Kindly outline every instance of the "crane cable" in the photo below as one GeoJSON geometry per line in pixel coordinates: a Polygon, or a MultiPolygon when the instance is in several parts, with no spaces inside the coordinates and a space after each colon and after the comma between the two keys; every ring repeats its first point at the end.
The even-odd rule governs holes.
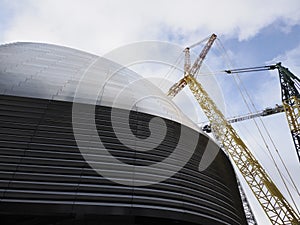
{"type": "MultiPolygon", "coordinates": [[[[283,179],[283,175],[280,171],[276,162],[274,159],[273,155],[272,155],[268,146],[255,119],[253,119],[254,122],[260,134],[261,138],[262,138],[272,160],[283,182],[286,189],[298,212],[299,214],[299,210],[297,206],[294,201],[293,197],[292,197],[289,189],[286,184],[285,180],[283,179]]],[[[292,183],[292,184],[287,180],[292,186],[295,186],[293,188],[297,193],[300,196],[299,191],[292,178],[291,175],[288,170],[277,148],[276,147],[274,142],[264,123],[260,117],[259,119],[262,124],[264,129],[268,135],[269,138],[276,152],[280,159],[280,160],[284,167],[292,183]]],[[[252,107],[257,111],[257,110],[248,92],[239,76],[237,76],[238,80],[240,83],[246,94],[248,98],[251,103],[252,107]]],[[[240,87],[239,84],[235,78],[234,80],[238,88],[249,111],[251,112],[250,108],[240,87]]],[[[228,59],[229,59],[228,54],[227,56],[226,51],[224,51],[228,59]]],[[[220,41],[220,45],[222,45],[221,41],[219,40],[220,41]]],[[[224,50],[225,50],[223,46],[222,46],[224,50]]],[[[285,179],[288,179],[285,177],[284,175],[285,179]]]]}
{"type": "MultiPolygon", "coordinates": [[[[299,210],[290,192],[283,177],[288,181],[290,185],[295,186],[292,188],[296,191],[299,196],[299,191],[294,182],[279,152],[266,127],[261,118],[260,117],[260,121],[263,125],[263,127],[268,135],[269,139],[271,140],[272,144],[275,149],[278,156],[279,156],[280,160],[284,167],[292,183],[292,185],[289,181],[280,171],[276,162],[273,156],[272,155],[268,145],[266,142],[265,138],[264,138],[260,129],[255,119],[253,119],[263,141],[268,151],[269,155],[269,156],[272,160],[279,174],[281,179],[283,182],[286,189],[298,212],[299,214],[299,210]]],[[[165,75],[164,78],[166,78],[175,70],[177,66],[183,59],[182,54],[180,54],[173,65],[165,75]]],[[[245,104],[250,112],[251,114],[251,110],[241,89],[238,82],[234,76],[234,80],[237,86],[245,104]]],[[[242,81],[239,76],[237,76],[246,94],[250,101],[253,108],[257,111],[256,107],[251,99],[249,94],[244,86],[242,81]]],[[[220,40],[221,39],[217,39],[217,44],[224,53],[226,57],[222,56],[228,60],[226,61],[230,62],[228,54],[227,54],[225,49],[220,40]]],[[[210,72],[212,73],[201,74],[202,77],[204,75],[209,76],[218,74],[214,72],[210,72]]],[[[208,39],[207,38],[193,45],[190,47],[194,47],[199,44],[200,44],[208,39]]],[[[218,71],[218,73],[223,73],[225,71],[218,71]]]]}
{"type": "MultiPolygon", "coordinates": [[[[167,78],[171,73],[172,72],[174,71],[178,64],[179,65],[181,63],[184,57],[183,58],[184,54],[183,56],[184,49],[181,55],[180,53],[178,57],[172,66],[170,67],[169,71],[165,74],[164,78],[167,78]]],[[[204,42],[205,42],[211,37],[209,36],[200,41],[193,44],[188,47],[190,49],[195,47],[203,43],[204,42]]]]}
{"type": "Polygon", "coordinates": [[[158,86],[161,90],[162,88],[165,84],[166,83],[168,78],[170,74],[174,72],[177,67],[178,69],[178,66],[182,61],[184,57],[183,58],[183,53],[181,53],[176,59],[175,61],[163,77],[163,80],[158,86]]]}
{"type": "Polygon", "coordinates": [[[204,42],[205,42],[210,39],[211,36],[209,36],[205,38],[200,41],[193,44],[188,47],[189,49],[190,47],[190,49],[195,47],[203,43],[204,42]]]}
{"type": "MultiPolygon", "coordinates": [[[[299,214],[299,210],[296,204],[284,179],[282,173],[281,173],[275,160],[264,137],[263,136],[261,131],[255,119],[253,119],[254,122],[264,143],[273,162],[279,174],[281,179],[283,182],[285,187],[288,192],[289,195],[299,214]]],[[[233,76],[235,83],[237,86],[245,104],[250,112],[251,114],[251,110],[247,102],[245,97],[239,84],[240,83],[250,102],[255,111],[257,111],[257,110],[248,92],[238,74],[237,75],[238,80],[233,76]]],[[[261,123],[263,124],[263,127],[268,135],[269,138],[276,152],[280,159],[280,160],[284,167],[289,177],[292,182],[292,184],[298,195],[299,195],[299,191],[294,182],[279,152],[275,145],[275,144],[271,136],[261,118],[259,118],[261,123]]],[[[224,47],[219,39],[216,40],[218,40],[217,44],[219,44],[225,55],[229,62],[229,56],[228,56],[224,47]]]]}
{"type": "Polygon", "coordinates": [[[178,66],[182,61],[184,57],[183,58],[183,53],[179,54],[179,55],[172,66],[170,68],[167,73],[163,76],[166,80],[167,78],[178,66]]]}
{"type": "MultiPolygon", "coordinates": [[[[255,119],[253,119],[254,123],[258,130],[261,137],[262,138],[266,148],[277,170],[280,177],[283,182],[286,189],[291,199],[297,210],[298,214],[300,214],[299,210],[295,202],[287,185],[284,178],[282,173],[281,173],[277,164],[265,139],[255,119]]],[[[279,158],[285,169],[298,195],[299,195],[299,193],[298,189],[293,181],[293,180],[288,170],[287,169],[286,165],[282,159],[281,155],[280,155],[278,150],[273,140],[270,135],[270,134],[261,118],[258,118],[269,138],[274,148],[274,149],[279,157],[279,158]]],[[[240,81],[243,88],[246,93],[247,96],[250,100],[252,107],[257,111],[246,90],[239,76],[237,74],[238,80],[239,81],[240,81]]],[[[249,111],[249,107],[247,105],[247,107],[249,111]]],[[[243,98],[245,101],[244,97],[243,98]]]]}
{"type": "MultiPolygon", "coordinates": [[[[184,49],[181,55],[180,53],[179,55],[173,64],[167,72],[163,77],[165,79],[167,79],[172,72],[177,68],[178,68],[178,65],[182,62],[184,58],[184,53],[183,55],[184,49]]],[[[209,36],[205,38],[200,41],[193,44],[188,47],[189,49],[190,47],[190,49],[195,47],[207,41],[210,37],[211,36],[209,36]]],[[[210,74],[205,74],[205,76],[210,75],[214,75],[214,73],[208,73],[210,74]]],[[[161,82],[159,85],[160,89],[163,85],[161,82]]],[[[219,73],[223,73],[223,71],[218,71],[219,73]]]]}
{"type": "MultiPolygon", "coordinates": [[[[281,156],[281,155],[272,138],[265,124],[261,118],[260,116],[259,119],[263,127],[267,134],[270,141],[271,141],[272,145],[278,156],[287,173],[290,180],[286,180],[290,183],[289,184],[293,186],[293,188],[297,193],[300,197],[300,195],[299,191],[294,181],[293,180],[289,171],[281,156]],[[291,181],[291,183],[289,182],[291,181]]],[[[252,106],[257,113],[257,110],[248,92],[239,76],[237,76],[246,94],[250,101],[252,106]]],[[[269,148],[266,144],[265,144],[273,161],[275,164],[275,165],[277,169],[277,164],[274,162],[272,154],[270,153],[269,148]]],[[[253,119],[254,121],[257,127],[258,127],[256,122],[253,117],[253,119]]],[[[261,133],[260,134],[264,141],[264,138],[261,133]]],[[[247,106],[249,110],[249,106],[247,104],[247,106]]],[[[278,171],[281,176],[282,174],[278,171]]],[[[258,128],[259,132],[261,130],[258,128]]],[[[288,179],[285,177],[284,175],[285,179],[288,179]]],[[[289,191],[288,188],[287,190],[289,191]]],[[[265,141],[263,142],[265,143],[265,141]]]]}

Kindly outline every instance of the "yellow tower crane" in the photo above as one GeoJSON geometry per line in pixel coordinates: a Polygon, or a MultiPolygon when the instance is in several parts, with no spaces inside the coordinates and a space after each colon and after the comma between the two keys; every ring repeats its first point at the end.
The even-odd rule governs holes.
{"type": "Polygon", "coordinates": [[[195,61],[192,67],[190,65],[190,48],[185,48],[185,54],[184,77],[170,88],[167,95],[173,97],[177,95],[186,85],[188,85],[195,98],[208,118],[213,132],[221,145],[229,155],[238,168],[273,225],[300,225],[300,218],[273,182],[269,176],[230,124],[202,86],[195,78],[196,73],[198,72],[210,48],[217,37],[215,34],[212,34],[199,56],[195,61]]]}

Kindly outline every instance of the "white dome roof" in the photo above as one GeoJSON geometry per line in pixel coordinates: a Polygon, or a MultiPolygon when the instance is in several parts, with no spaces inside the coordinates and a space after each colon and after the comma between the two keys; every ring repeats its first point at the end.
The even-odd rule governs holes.
{"type": "Polygon", "coordinates": [[[183,115],[176,105],[156,86],[133,71],[109,60],[92,54],[73,49],[55,45],[36,43],[15,43],[0,46],[0,94],[58,100],[63,101],[73,101],[83,103],[95,103],[99,105],[126,109],[130,109],[163,117],[179,122],[200,132],[200,130],[197,125],[183,115]]]}

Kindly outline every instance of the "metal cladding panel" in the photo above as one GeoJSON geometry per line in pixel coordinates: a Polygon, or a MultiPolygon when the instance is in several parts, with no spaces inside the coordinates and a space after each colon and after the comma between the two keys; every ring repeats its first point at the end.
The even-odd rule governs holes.
{"type": "Polygon", "coordinates": [[[96,104],[106,106],[126,109],[130,110],[134,107],[136,111],[148,113],[170,119],[184,124],[196,130],[201,131],[190,119],[183,115],[174,103],[168,99],[163,92],[149,81],[128,68],[101,57],[73,49],[54,45],[34,43],[14,43],[0,46],[0,94],[65,101],[94,104],[94,96],[90,91],[96,89],[99,91],[96,104]],[[76,90],[80,86],[82,90],[80,96],[76,96],[76,90]],[[121,101],[116,101],[117,97],[121,97],[121,101]],[[120,96],[120,90],[124,91],[120,96]]]}
{"type": "MultiPolygon", "coordinates": [[[[121,164],[131,165],[137,171],[144,166],[150,166],[170,157],[175,148],[179,148],[183,158],[192,149],[193,135],[199,136],[194,153],[186,164],[175,174],[159,182],[144,186],[124,185],[107,178],[90,166],[80,150],[74,136],[72,113],[72,88],[64,89],[70,83],[75,85],[78,78],[66,79],[68,72],[71,78],[76,68],[82,69],[89,60],[95,56],[70,49],[56,46],[36,44],[18,44],[0,47],[1,66],[0,127],[0,215],[5,224],[165,224],[246,224],[245,219],[233,169],[228,159],[221,150],[206,170],[200,172],[198,167],[208,143],[208,137],[200,132],[186,119],[183,125],[173,120],[158,108],[155,114],[142,112],[146,110],[129,111],[125,108],[112,108],[102,103],[95,107],[95,118],[97,134],[104,146],[100,146],[92,140],[84,143],[87,149],[85,153],[97,162],[103,156],[96,153],[106,150],[121,163],[105,164],[105,169],[113,174],[121,175],[122,179],[130,182],[134,180],[146,181],[154,177],[163,177],[179,162],[175,160],[150,173],[139,174],[120,169],[121,164]],[[151,151],[142,151],[150,135],[150,122],[159,123],[154,119],[159,113],[167,128],[166,134],[162,142],[151,151]],[[116,135],[112,122],[112,110],[117,112],[113,115],[121,118],[129,115],[128,119],[132,135],[128,135],[125,129],[123,135],[133,147],[131,148],[123,144],[116,135]],[[40,85],[48,83],[52,85],[49,89],[43,90],[40,85]],[[146,140],[138,145],[133,136],[146,140]],[[36,69],[48,65],[60,65],[54,68],[36,69]],[[49,77],[43,83],[43,77],[58,74],[57,78],[49,77]],[[185,136],[183,143],[179,143],[180,134],[185,136]],[[25,63],[31,61],[30,66],[25,63]]],[[[82,135],[94,136],[88,123],[90,119],[85,113],[76,112],[82,126],[82,135]]],[[[113,64],[104,60],[103,70],[113,64]]],[[[128,70],[123,77],[129,76],[136,77],[128,70]]],[[[124,123],[115,124],[122,131],[124,123]]],[[[150,90],[156,90],[147,84],[150,90]]],[[[88,108],[90,104],[82,104],[88,108]]],[[[161,124],[155,124],[158,129],[161,124]]]]}
{"type": "MultiPolygon", "coordinates": [[[[73,134],[71,117],[72,103],[67,102],[2,95],[0,99],[0,118],[1,122],[0,133],[0,171],[1,199],[0,210],[2,214],[22,214],[33,215],[37,214],[74,215],[80,214],[150,216],[158,218],[167,218],[199,224],[244,224],[242,210],[233,170],[227,158],[221,151],[208,169],[202,172],[198,171],[199,162],[208,141],[206,136],[200,136],[195,153],[190,160],[177,174],[162,182],[148,186],[132,187],[115,183],[101,176],[87,164],[77,147],[73,134]],[[26,210],[20,210],[25,206],[26,210]]],[[[152,151],[142,152],[137,152],[123,145],[113,133],[110,123],[111,108],[98,105],[96,117],[97,124],[100,137],[113,156],[125,163],[136,166],[149,165],[162,160],[168,156],[178,141],[178,133],[180,133],[180,124],[170,120],[165,119],[168,128],[168,132],[162,144],[152,151]]],[[[145,113],[131,112],[131,122],[133,131],[141,136],[150,131],[147,125],[153,116],[145,113]]],[[[181,148],[183,155],[189,146],[188,138],[181,148]]],[[[119,167],[115,166],[110,167],[111,171],[119,167]]],[[[125,112],[120,108],[120,115],[125,112]]],[[[128,174],[128,180],[133,178],[128,174]]]]}

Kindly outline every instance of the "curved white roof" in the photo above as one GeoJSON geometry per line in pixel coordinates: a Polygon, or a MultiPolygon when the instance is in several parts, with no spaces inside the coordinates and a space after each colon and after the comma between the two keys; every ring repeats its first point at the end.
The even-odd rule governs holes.
{"type": "Polygon", "coordinates": [[[141,112],[148,113],[170,119],[181,123],[199,131],[199,127],[181,113],[177,106],[157,87],[136,73],[109,60],[92,54],[73,49],[55,45],[36,43],[14,43],[0,46],[0,94],[48,99],[85,103],[94,103],[95,98],[98,105],[108,106],[127,109],[132,109],[141,112]]]}

